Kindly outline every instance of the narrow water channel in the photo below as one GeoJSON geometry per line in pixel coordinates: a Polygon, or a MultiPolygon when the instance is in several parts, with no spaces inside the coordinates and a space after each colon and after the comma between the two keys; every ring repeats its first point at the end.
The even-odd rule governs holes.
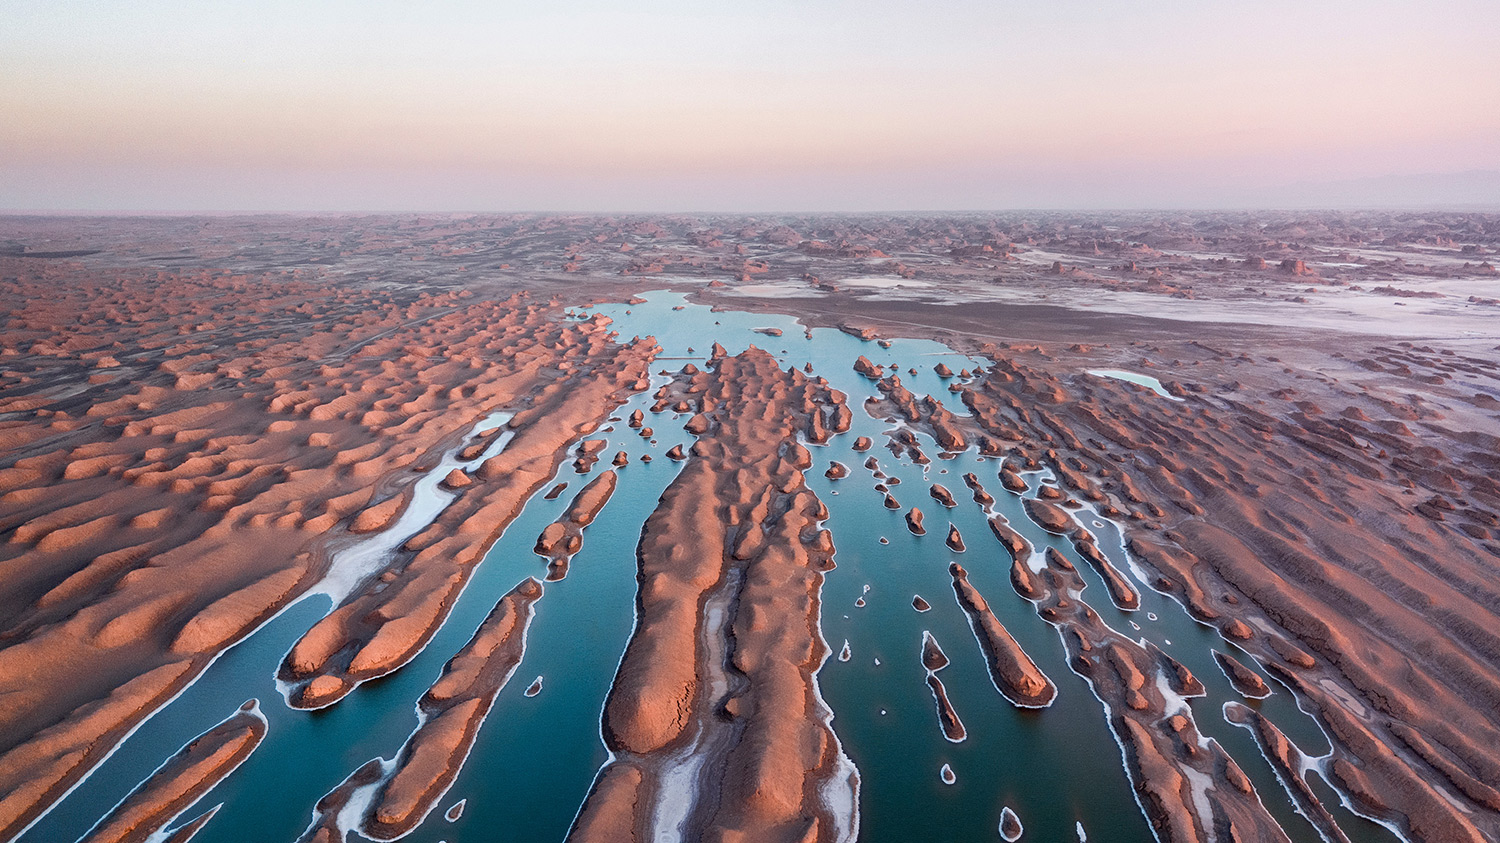
{"type": "MultiPolygon", "coordinates": [[[[921,442],[934,461],[927,467],[895,458],[883,445],[893,425],[863,411],[875,385],[851,369],[861,353],[879,364],[897,364],[904,384],[919,396],[931,393],[960,415],[965,409],[932,368],[944,361],[955,371],[981,363],[934,341],[895,340],[888,349],[829,328],[806,331],[792,317],[710,310],[661,291],[642,304],[600,307],[624,338],[654,334],[665,349],[656,369],[676,370],[690,360],[703,365],[715,340],[735,354],[753,343],[800,370],[806,363],[849,397],[854,430],[815,447],[808,483],[827,505],[838,556],[823,590],[822,630],[834,653],[819,675],[822,692],[834,713],[833,726],[860,773],[862,841],[997,841],[1001,810],[1008,805],[1021,817],[1029,841],[1079,840],[1139,843],[1153,839],[1133,795],[1101,703],[1066,665],[1060,638],[1009,585],[1009,556],[988,531],[985,509],[972,501],[961,477],[971,471],[997,500],[992,508],[1039,549],[1052,545],[1073,559],[1070,545],[1034,526],[996,477],[1001,461],[969,452],[944,461],[930,438],[921,442]],[[1002,622],[1059,688],[1058,700],[1045,710],[1017,710],[994,689],[967,619],[955,600],[947,565],[959,560],[1002,622]],[[931,632],[952,662],[940,675],[969,736],[958,744],[944,738],[920,660],[923,632],[931,632]],[[904,510],[887,510],[864,461],[876,457],[904,510]],[[927,536],[912,536],[901,515],[914,504],[927,513],[927,536]],[[956,555],[943,544],[948,520],[960,529],[968,550],[956,555]],[[948,511],[928,494],[935,481],[951,490],[959,505],[948,511]],[[830,459],[850,467],[846,480],[824,478],[830,459]],[[851,450],[857,436],[869,436],[877,446],[865,454],[851,450]],[[915,594],[932,605],[925,613],[912,608],[915,594]],[[944,764],[955,774],[951,785],[939,776],[944,764]],[[847,640],[850,660],[835,657],[847,640]]],[[[565,461],[557,475],[569,488],[553,502],[535,496],[481,563],[446,624],[420,656],[394,675],[367,683],[328,710],[306,713],[285,707],[273,674],[288,647],[331,607],[327,595],[309,595],[222,656],[195,684],[132,735],[96,772],[20,839],[26,843],[74,841],[166,757],[251,697],[259,698],[271,728],[260,750],[183,817],[224,805],[194,842],[292,841],[308,826],[315,802],[371,757],[393,757],[416,724],[416,701],[501,596],[525,576],[545,577],[546,564],[531,551],[536,537],[619,449],[631,455],[615,495],[590,527],[564,581],[546,583],[519,670],[499,696],[462,773],[435,812],[407,840],[562,840],[606,755],[599,733],[601,708],[634,622],[636,545],[642,525],[681,466],[664,454],[691,439],[672,412],[651,415],[651,391],[636,395],[598,435],[611,440],[598,467],[581,476],[565,461]],[[633,409],[644,409],[655,440],[647,442],[624,422],[633,409]],[[451,823],[441,813],[465,799],[463,815],[451,823]],[[545,678],[539,694],[522,694],[537,676],[545,678]]],[[[1087,600],[1116,631],[1150,640],[1192,669],[1209,691],[1191,704],[1201,732],[1220,741],[1251,777],[1262,798],[1295,840],[1317,840],[1311,825],[1298,816],[1249,734],[1223,721],[1222,703],[1240,699],[1211,659],[1212,648],[1234,652],[1214,631],[1191,620],[1176,603],[1139,583],[1141,610],[1119,612],[1089,565],[1081,565],[1087,600]]],[[[1268,675],[1276,694],[1256,705],[1311,754],[1327,751],[1320,729],[1268,675]]],[[[1086,512],[1082,515],[1117,568],[1131,570],[1115,526],[1086,512]]],[[[1359,843],[1392,840],[1390,832],[1329,803],[1341,825],[1359,843]]]]}

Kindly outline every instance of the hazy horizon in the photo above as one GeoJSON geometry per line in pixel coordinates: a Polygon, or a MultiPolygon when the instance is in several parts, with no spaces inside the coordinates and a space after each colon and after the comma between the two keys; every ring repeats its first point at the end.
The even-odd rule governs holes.
{"type": "Polygon", "coordinates": [[[0,51],[0,208],[8,211],[567,212],[755,212],[1287,207],[1500,205],[1500,75],[1493,72],[1487,34],[1500,27],[1500,6],[1484,0],[1335,2],[1313,9],[1281,0],[1245,9],[1173,0],[1130,11],[1094,1],[1047,8],[1005,8],[958,0],[923,5],[834,3],[808,9],[782,1],[715,7],[658,1],[623,12],[600,2],[517,3],[500,10],[445,2],[418,11],[390,3],[136,4],[130,8],[70,0],[13,4],[0,51]]]}

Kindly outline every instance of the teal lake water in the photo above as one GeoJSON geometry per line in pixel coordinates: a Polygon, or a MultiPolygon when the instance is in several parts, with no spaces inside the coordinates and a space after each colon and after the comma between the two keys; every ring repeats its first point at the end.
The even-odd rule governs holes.
{"type": "MultiPolygon", "coordinates": [[[[857,355],[898,366],[907,388],[939,397],[956,414],[966,410],[931,369],[944,361],[955,371],[980,363],[933,341],[895,340],[889,350],[831,329],[805,330],[791,317],[710,310],[666,292],[647,294],[648,304],[600,307],[623,337],[655,335],[665,351],[656,369],[676,370],[690,359],[702,365],[716,340],[734,354],[754,343],[799,370],[806,362],[850,398],[854,428],[825,446],[809,446],[816,462],[807,480],[827,505],[838,556],[823,590],[822,630],[832,652],[818,678],[841,742],[860,772],[861,841],[996,841],[1002,807],[1015,809],[1030,841],[1077,841],[1080,823],[1089,841],[1135,843],[1153,839],[1133,795],[1100,702],[1066,665],[1060,638],[1009,585],[1009,555],[993,538],[961,477],[973,471],[997,502],[992,506],[1039,549],[1052,545],[1076,560],[1068,544],[1034,527],[996,478],[1001,461],[969,452],[944,461],[932,440],[919,436],[932,465],[898,461],[883,445],[890,425],[863,412],[875,384],[851,370],[857,355]],[[1059,687],[1057,702],[1040,712],[1015,709],[993,687],[977,643],[954,597],[947,566],[951,559],[961,562],[1007,628],[1059,687]],[[969,735],[961,744],[945,740],[920,661],[922,632],[930,630],[952,661],[939,675],[969,735]],[[899,482],[891,491],[904,507],[919,506],[927,516],[927,536],[911,536],[899,511],[886,510],[863,461],[871,455],[899,482]],[[969,549],[956,555],[943,544],[947,519],[958,525],[969,549]],[[946,511],[927,492],[934,481],[951,490],[960,506],[946,511]],[[849,478],[832,482],[822,475],[831,459],[849,466],[849,478]],[[861,434],[877,442],[867,455],[850,449],[861,434]],[[910,604],[917,593],[933,606],[920,614],[910,604]],[[835,657],[846,639],[853,655],[846,663],[835,657]],[[950,764],[957,781],[948,786],[938,774],[950,764]],[[754,332],[761,327],[780,328],[780,338],[754,332]]],[[[535,539],[617,449],[631,454],[616,493],[585,535],[565,580],[545,584],[520,668],[496,701],[463,772],[433,814],[407,841],[560,841],[607,757],[598,731],[601,708],[634,622],[635,550],[642,525],[681,466],[664,453],[691,440],[674,413],[651,414],[649,390],[616,412],[604,460],[588,475],[575,475],[569,462],[558,468],[569,489],[553,502],[534,497],[479,567],[448,621],[426,650],[395,675],[365,684],[331,709],[310,713],[288,710],[276,688],[273,672],[295,640],[331,607],[326,596],[307,597],[226,653],[192,686],[138,730],[75,791],[19,839],[28,843],[74,841],[177,748],[257,696],[271,725],[266,740],[246,763],[182,817],[224,804],[194,842],[293,841],[308,827],[315,802],[371,757],[393,758],[417,722],[415,704],[450,656],[465,643],[497,599],[526,576],[545,577],[546,563],[531,552],[535,539]],[[645,409],[656,443],[648,444],[623,422],[634,408],[645,409]],[[460,799],[468,800],[462,817],[450,824],[441,813],[460,799]],[[522,693],[537,675],[545,677],[542,693],[527,699],[522,693]]],[[[1212,630],[1191,620],[1176,603],[1136,582],[1143,601],[1139,612],[1118,612],[1092,569],[1080,563],[1088,600],[1111,626],[1133,638],[1147,638],[1191,668],[1210,693],[1190,702],[1201,732],[1218,740],[1252,778],[1262,798],[1295,841],[1319,839],[1296,812],[1248,733],[1223,721],[1221,705],[1239,698],[1209,655],[1212,648],[1236,652],[1212,630]]],[[[1311,755],[1327,752],[1327,739],[1269,675],[1275,695],[1255,704],[1311,755]]],[[[1344,830],[1358,843],[1394,840],[1389,831],[1329,804],[1344,830]]],[[[1085,517],[1106,553],[1122,571],[1130,570],[1116,529],[1104,519],[1085,517]]]]}
{"type": "Polygon", "coordinates": [[[1124,370],[1089,370],[1088,373],[1096,376],[1116,379],[1146,387],[1160,396],[1173,401],[1179,401],[1184,400],[1170,394],[1165,388],[1159,379],[1154,377],[1124,370]]]}

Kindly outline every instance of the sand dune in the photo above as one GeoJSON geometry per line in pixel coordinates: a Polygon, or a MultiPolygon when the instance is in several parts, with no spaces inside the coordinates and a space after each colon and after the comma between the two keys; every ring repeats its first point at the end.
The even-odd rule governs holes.
{"type": "MultiPolygon", "coordinates": [[[[1484,509],[1470,505],[1453,525],[1435,505],[1394,503],[1419,487],[1433,500],[1464,493],[1472,502],[1500,500],[1460,444],[1457,459],[1430,445],[1422,453],[1444,467],[1441,474],[1409,458],[1417,444],[1346,412],[1335,423],[1309,402],[1285,394],[1286,413],[1276,416],[1229,396],[1213,407],[1182,387],[1183,404],[1138,395],[1139,387],[1082,374],[1065,385],[1054,361],[1037,350],[1021,355],[992,345],[985,348],[996,364],[960,393],[976,428],[1013,443],[1006,464],[1047,466],[1067,490],[1134,525],[1127,534],[1132,555],[1154,576],[1153,586],[1181,600],[1190,613],[1248,651],[1293,688],[1306,707],[1318,711],[1339,758],[1325,777],[1363,812],[1394,824],[1416,839],[1477,839],[1476,817],[1453,804],[1470,796],[1392,734],[1401,728],[1438,742],[1470,770],[1459,777],[1481,781],[1493,775],[1494,680],[1491,636],[1470,622],[1491,590],[1479,576],[1489,553],[1473,536],[1490,534],[1484,509]],[[1379,667],[1400,662],[1417,668],[1398,677],[1379,667]],[[1462,735],[1451,723],[1473,724],[1462,735]]],[[[1072,536],[1080,555],[1100,572],[1117,606],[1134,608],[1135,592],[1064,505],[1077,500],[1043,486],[1041,498],[1025,500],[1026,513],[1045,531],[1072,536]]],[[[1376,395],[1345,392],[1344,400],[1361,400],[1368,418],[1388,417],[1394,407],[1376,395]]],[[[1028,598],[1048,592],[1044,582],[1016,564],[1012,580],[1028,598]]],[[[1439,427],[1435,411],[1402,409],[1439,427]]],[[[1010,543],[1009,531],[992,521],[997,536],[1010,543]]]]}
{"type": "Polygon", "coordinates": [[[121,843],[147,840],[238,766],[255,750],[266,734],[267,726],[255,700],[243,705],[235,714],[188,744],[138,787],[97,824],[84,839],[84,843],[121,843]]]}
{"type": "MultiPolygon", "coordinates": [[[[655,340],[624,341],[586,305],[670,284],[713,306],[794,312],[803,330],[760,329],[795,361],[753,350],[731,357],[708,335],[712,363],[689,362],[655,395],[656,429],[676,418],[698,441],[664,452],[683,465],[643,531],[637,552],[639,620],[604,711],[603,735],[616,758],[601,771],[571,832],[574,839],[847,839],[858,824],[857,777],[841,751],[814,679],[825,657],[818,593],[837,541],[805,479],[818,447],[850,429],[853,411],[796,351],[817,325],[843,330],[838,374],[868,387],[862,409],[886,424],[852,443],[939,474],[958,451],[980,454],[1038,530],[1060,537],[1039,552],[999,511],[979,469],[963,477],[1010,562],[1010,583],[1058,633],[1070,663],[1102,701],[1140,804],[1161,840],[1283,839],[1238,764],[1198,732],[1203,684],[1144,633],[1113,631],[1081,595],[1086,575],[1125,613],[1164,593],[1225,641],[1216,658],[1241,698],[1290,694],[1330,738],[1331,753],[1311,759],[1264,713],[1231,701],[1221,714],[1251,732],[1302,812],[1325,838],[1344,839],[1328,792],[1415,842],[1500,838],[1500,594],[1493,577],[1500,548],[1500,367],[1493,344],[1500,234],[1492,214],[1419,214],[1008,214],[914,217],[486,217],[122,219],[5,218],[7,240],[47,242],[46,250],[0,255],[0,567],[0,840],[15,836],[226,649],[313,588],[333,594],[336,606],[288,652],[280,674],[296,707],[332,705],[362,682],[398,670],[433,639],[483,555],[531,496],[607,459],[620,471],[655,454],[645,413],[632,413],[630,446],[594,437],[628,395],[653,388],[655,340]],[[896,335],[936,338],[972,359],[900,356],[896,335]],[[392,548],[356,571],[331,570],[341,552],[381,538],[392,548]]],[[[307,840],[338,839],[337,807],[380,790],[367,829],[386,836],[420,822],[456,772],[493,697],[495,668],[475,669],[488,678],[420,709],[429,717],[394,761],[363,766],[321,801],[307,840]]],[[[102,839],[136,839],[226,772],[260,739],[243,712],[183,750],[95,829],[102,839]]],[[[999,689],[1035,701],[1055,690],[955,565],[953,585],[999,689]]],[[[556,578],[618,480],[603,471],[537,541],[556,578]]],[[[918,536],[927,532],[913,498],[867,454],[875,488],[918,536]]],[[[948,686],[929,675],[944,738],[967,735],[948,686]]],[[[978,565],[994,548],[951,525],[944,543],[978,565]]],[[[1016,802],[997,830],[1007,840],[1034,807],[1016,802]]],[[[945,763],[939,776],[958,794],[977,783],[945,763]]],[[[168,837],[183,842],[215,816],[210,807],[168,837]]],[[[935,507],[956,506],[949,487],[927,482],[935,507]]],[[[455,677],[478,651],[474,642],[449,664],[455,677]]],[[[834,479],[850,468],[819,454],[834,479]]]]}
{"type": "MultiPolygon", "coordinates": [[[[92,426],[57,428],[51,411],[35,410],[29,452],[4,466],[6,491],[0,501],[0,559],[10,570],[0,618],[7,646],[0,650],[0,794],[0,838],[14,834],[89,770],[121,736],[200,672],[211,658],[317,582],[329,553],[352,529],[379,530],[403,508],[414,467],[446,449],[486,411],[530,402],[545,426],[515,425],[517,446],[486,472],[454,515],[487,513],[496,524],[551,472],[553,456],[640,381],[653,346],[643,342],[625,350],[598,321],[563,323],[556,307],[524,298],[466,304],[459,292],[384,294],[274,275],[253,280],[208,273],[145,278],[128,273],[97,284],[92,271],[21,265],[7,272],[10,300],[33,303],[4,338],[7,349],[53,339],[78,349],[107,347],[126,377],[91,383],[76,396],[67,388],[92,361],[73,352],[51,358],[7,401],[71,408],[92,426]],[[201,324],[209,313],[236,311],[234,327],[178,334],[178,326],[201,324]],[[574,379],[607,370],[590,388],[566,391],[549,365],[568,365],[574,379]],[[182,374],[224,366],[226,377],[183,385],[182,374]],[[359,421],[368,412],[388,412],[375,427],[359,421]],[[285,311],[301,307],[309,314],[287,322],[285,311]],[[74,315],[90,307],[99,317],[80,321],[74,315]]],[[[398,665],[445,613],[444,602],[494,531],[459,528],[427,555],[433,564],[406,565],[401,613],[374,624],[357,664],[369,676],[398,665]]],[[[324,676],[343,690],[351,681],[338,672],[324,676]]]]}
{"type": "Polygon", "coordinates": [[[605,707],[604,735],[616,758],[603,769],[569,836],[575,840],[649,840],[664,830],[653,827],[661,800],[676,801],[684,834],[705,839],[844,840],[849,835],[855,783],[828,725],[829,714],[817,695],[811,678],[828,654],[817,628],[822,571],[831,566],[832,545],[818,527],[824,506],[803,484],[811,458],[792,436],[807,427],[807,414],[834,405],[842,397],[797,371],[781,371],[769,354],[753,348],[737,357],[716,357],[711,370],[679,375],[671,393],[692,396],[699,432],[690,458],[647,523],[639,549],[639,620],[605,707]],[[694,764],[680,790],[660,790],[686,763],[694,764]],[[735,640],[732,665],[720,666],[727,636],[735,640]],[[679,754],[691,748],[692,762],[679,754]]]}
{"type": "MultiPolygon", "coordinates": [[[[527,629],[544,590],[539,582],[529,577],[500,599],[466,645],[445,664],[442,674],[417,703],[420,723],[389,767],[383,769],[373,796],[355,821],[358,833],[375,840],[393,840],[411,831],[430,813],[458,775],[497,696],[514,673],[524,653],[527,629]]],[[[352,791],[341,786],[320,800],[317,814],[305,840],[342,824],[352,791]]],[[[348,781],[360,780],[357,770],[348,781]]]]}

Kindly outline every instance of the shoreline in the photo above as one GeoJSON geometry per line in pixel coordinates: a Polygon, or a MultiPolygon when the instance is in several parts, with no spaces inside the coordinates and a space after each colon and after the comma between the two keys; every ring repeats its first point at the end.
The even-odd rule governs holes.
{"type": "MultiPolygon", "coordinates": [[[[691,365],[665,385],[646,374],[657,357],[651,340],[622,345],[584,305],[669,285],[708,305],[779,314],[860,337],[879,393],[860,409],[899,420],[887,436],[893,455],[938,467],[961,450],[1000,458],[1000,481],[1044,531],[1062,537],[1124,612],[1162,594],[1247,662],[1221,668],[1240,694],[1253,697],[1255,668],[1279,684],[1330,741],[1317,773],[1351,810],[1411,838],[1475,839],[1495,832],[1500,728],[1488,703],[1500,698],[1500,638],[1491,631],[1494,557],[1500,556],[1499,367],[1487,336],[1416,337],[1421,319],[1490,305],[1417,292],[1422,277],[1457,289],[1458,264],[1413,269],[1383,258],[1288,269],[1144,251],[1126,269],[1085,250],[1051,270],[1026,263],[1064,247],[1035,240],[1009,258],[981,250],[903,254],[888,270],[941,298],[965,284],[1006,284],[1031,271],[1044,294],[1075,290],[1077,308],[950,296],[959,306],[910,299],[913,286],[767,278],[754,259],[656,260],[679,245],[674,221],[612,253],[615,240],[580,245],[583,266],[625,262],[639,269],[595,289],[563,276],[500,275],[467,288],[441,267],[435,284],[334,281],[335,272],[149,272],[148,252],[100,251],[74,259],[0,260],[6,287],[39,304],[11,315],[0,371],[0,527],[14,588],[0,603],[0,681],[10,693],[0,759],[0,836],[21,836],[228,650],[319,588],[357,523],[366,541],[418,506],[414,470],[436,471],[450,452],[478,450],[441,479],[452,500],[365,574],[285,658],[298,702],[317,708],[410,662],[443,624],[482,554],[632,391],[661,387],[658,410],[677,404],[698,440],[675,479],[745,511],[717,515],[731,591],[718,630],[731,679],[756,658],[754,613],[806,599],[811,651],[796,684],[693,692],[748,706],[741,715],[696,702],[681,710],[712,728],[725,748],[696,759],[700,784],[682,815],[691,829],[748,822],[746,739],[708,716],[782,740],[786,726],[757,717],[756,692],[796,709],[838,747],[799,796],[829,828],[858,829],[858,810],[839,820],[829,793],[859,792],[817,682],[831,651],[821,626],[821,588],[760,584],[752,561],[789,547],[832,565],[834,539],[800,491],[781,489],[766,499],[719,483],[743,468],[726,454],[767,434],[748,425],[716,444],[716,426],[770,410],[792,420],[765,473],[780,482],[841,424],[829,396],[795,394],[801,383],[769,362],[756,378],[792,387],[731,412],[732,389],[704,402],[718,374],[691,365]],[[898,380],[884,332],[940,340],[986,361],[961,375],[937,370],[949,394],[915,395],[898,380]],[[1370,302],[1377,295],[1414,299],[1410,336],[1328,324],[1325,301],[1370,302]],[[1157,297],[1175,315],[1254,306],[1252,286],[1268,296],[1262,323],[1130,316],[1092,307],[1094,295],[1157,297]],[[821,299],[736,295],[739,286],[817,287],[821,299]],[[1084,512],[1119,528],[1121,550],[1097,548],[1084,512]],[[497,431],[478,431],[475,414],[496,407],[524,408],[497,431]],[[496,295],[518,278],[568,299],[496,295]],[[1087,374],[1127,370],[1165,393],[1087,374]],[[740,262],[743,277],[703,286],[740,262]],[[1335,280],[1379,279],[1373,291],[1335,280]],[[707,460],[717,481],[693,479],[707,460]]],[[[997,540],[1012,553],[1014,587],[1040,595],[1074,576],[1068,552],[1035,549],[980,498],[977,478],[970,484],[997,540]]],[[[1127,725],[1130,694],[1106,689],[1099,697],[1137,783],[1170,779],[1148,750],[1161,736],[1127,725]]],[[[841,245],[829,253],[764,237],[739,243],[774,267],[887,261],[841,245]]],[[[582,536],[569,510],[545,553],[559,578],[582,536]]],[[[1126,659],[1144,673],[1173,674],[1144,637],[1126,659]]],[[[614,752],[590,792],[602,791],[608,769],[631,761],[614,752]]],[[[927,491],[945,509],[954,498],[940,483],[927,491]]],[[[1170,714],[1148,685],[1131,691],[1170,714]]],[[[975,642],[990,653],[960,593],[975,642]]],[[[949,547],[959,553],[965,538],[950,524],[949,547]]]]}

